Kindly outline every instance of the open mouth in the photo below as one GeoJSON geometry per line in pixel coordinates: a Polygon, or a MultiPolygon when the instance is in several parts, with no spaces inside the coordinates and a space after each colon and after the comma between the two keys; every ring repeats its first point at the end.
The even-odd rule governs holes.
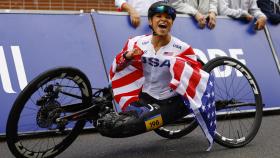
{"type": "Polygon", "coordinates": [[[157,26],[160,28],[165,29],[167,28],[167,24],[161,23],[157,26]]]}

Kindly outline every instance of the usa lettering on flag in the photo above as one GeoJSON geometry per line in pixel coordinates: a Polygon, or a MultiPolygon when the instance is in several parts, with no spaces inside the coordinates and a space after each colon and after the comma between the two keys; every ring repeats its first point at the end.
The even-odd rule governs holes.
{"type": "MultiPolygon", "coordinates": [[[[186,56],[180,56],[176,57],[169,57],[171,66],[170,67],[170,71],[172,78],[169,86],[179,94],[183,96],[185,104],[190,111],[194,114],[196,119],[203,131],[209,143],[209,147],[207,151],[211,149],[216,128],[216,111],[214,102],[215,98],[214,89],[214,77],[201,69],[201,65],[196,61],[186,56]]],[[[115,100],[118,105],[117,109],[124,110],[131,103],[138,100],[138,94],[140,93],[144,80],[143,72],[140,65],[142,61],[138,59],[120,71],[116,71],[116,67],[121,55],[118,55],[115,59],[111,67],[110,72],[110,77],[115,100]]]]}

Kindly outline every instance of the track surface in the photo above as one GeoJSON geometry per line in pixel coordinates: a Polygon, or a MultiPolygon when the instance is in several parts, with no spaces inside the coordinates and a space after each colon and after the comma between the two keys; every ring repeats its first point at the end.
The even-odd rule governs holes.
{"type": "MultiPolygon", "coordinates": [[[[64,152],[57,157],[60,158],[131,158],[202,158],[215,158],[219,157],[234,158],[280,158],[280,115],[273,115],[271,116],[264,116],[261,128],[258,134],[252,142],[243,148],[233,149],[229,149],[216,144],[215,144],[210,152],[206,152],[208,144],[204,136],[199,128],[194,131],[190,134],[180,139],[170,140],[164,139],[152,132],[146,133],[138,136],[122,139],[115,139],[107,138],[95,133],[80,135],[76,141],[64,152]]],[[[6,142],[2,141],[0,144],[0,148],[1,158],[11,158],[13,157],[9,151],[6,142]]]]}

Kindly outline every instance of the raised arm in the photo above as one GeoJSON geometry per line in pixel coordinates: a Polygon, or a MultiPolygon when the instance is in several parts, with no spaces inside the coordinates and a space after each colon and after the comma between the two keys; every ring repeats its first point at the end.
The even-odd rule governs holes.
{"type": "Polygon", "coordinates": [[[112,65],[116,65],[112,68],[115,70],[112,70],[117,72],[122,70],[128,66],[128,65],[132,65],[139,68],[141,67],[141,57],[143,53],[143,51],[138,47],[137,42],[138,39],[142,37],[140,36],[138,36],[128,40],[125,45],[121,51],[122,52],[119,52],[115,58],[114,64],[112,65]]]}

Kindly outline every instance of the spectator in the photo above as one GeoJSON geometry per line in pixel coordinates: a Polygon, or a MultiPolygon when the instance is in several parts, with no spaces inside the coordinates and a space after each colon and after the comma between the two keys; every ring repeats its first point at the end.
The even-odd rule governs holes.
{"type": "Polygon", "coordinates": [[[266,15],[268,19],[271,23],[276,24],[280,23],[280,1],[278,0],[258,0],[257,2],[258,6],[265,15],[266,13],[266,15]]]}
{"type": "Polygon", "coordinates": [[[215,27],[216,23],[217,7],[218,3],[217,0],[169,0],[170,4],[175,8],[178,13],[188,14],[194,17],[198,23],[198,25],[200,28],[204,28],[207,24],[209,28],[212,29],[215,27]],[[207,23],[208,21],[208,25],[207,23]]]}
{"type": "Polygon", "coordinates": [[[152,3],[156,2],[160,0],[115,0],[115,5],[117,6],[118,10],[122,11],[122,10],[126,11],[130,15],[130,19],[131,23],[134,27],[138,27],[140,24],[140,15],[147,15],[148,9],[152,3]]]}
{"type": "Polygon", "coordinates": [[[264,27],[266,23],[266,17],[261,11],[258,7],[257,4],[256,0],[241,0],[243,1],[237,0],[219,0],[218,9],[219,15],[225,15],[233,18],[240,19],[244,19],[247,21],[251,21],[255,18],[257,19],[255,25],[255,29],[258,30],[262,30],[264,27]]]}

